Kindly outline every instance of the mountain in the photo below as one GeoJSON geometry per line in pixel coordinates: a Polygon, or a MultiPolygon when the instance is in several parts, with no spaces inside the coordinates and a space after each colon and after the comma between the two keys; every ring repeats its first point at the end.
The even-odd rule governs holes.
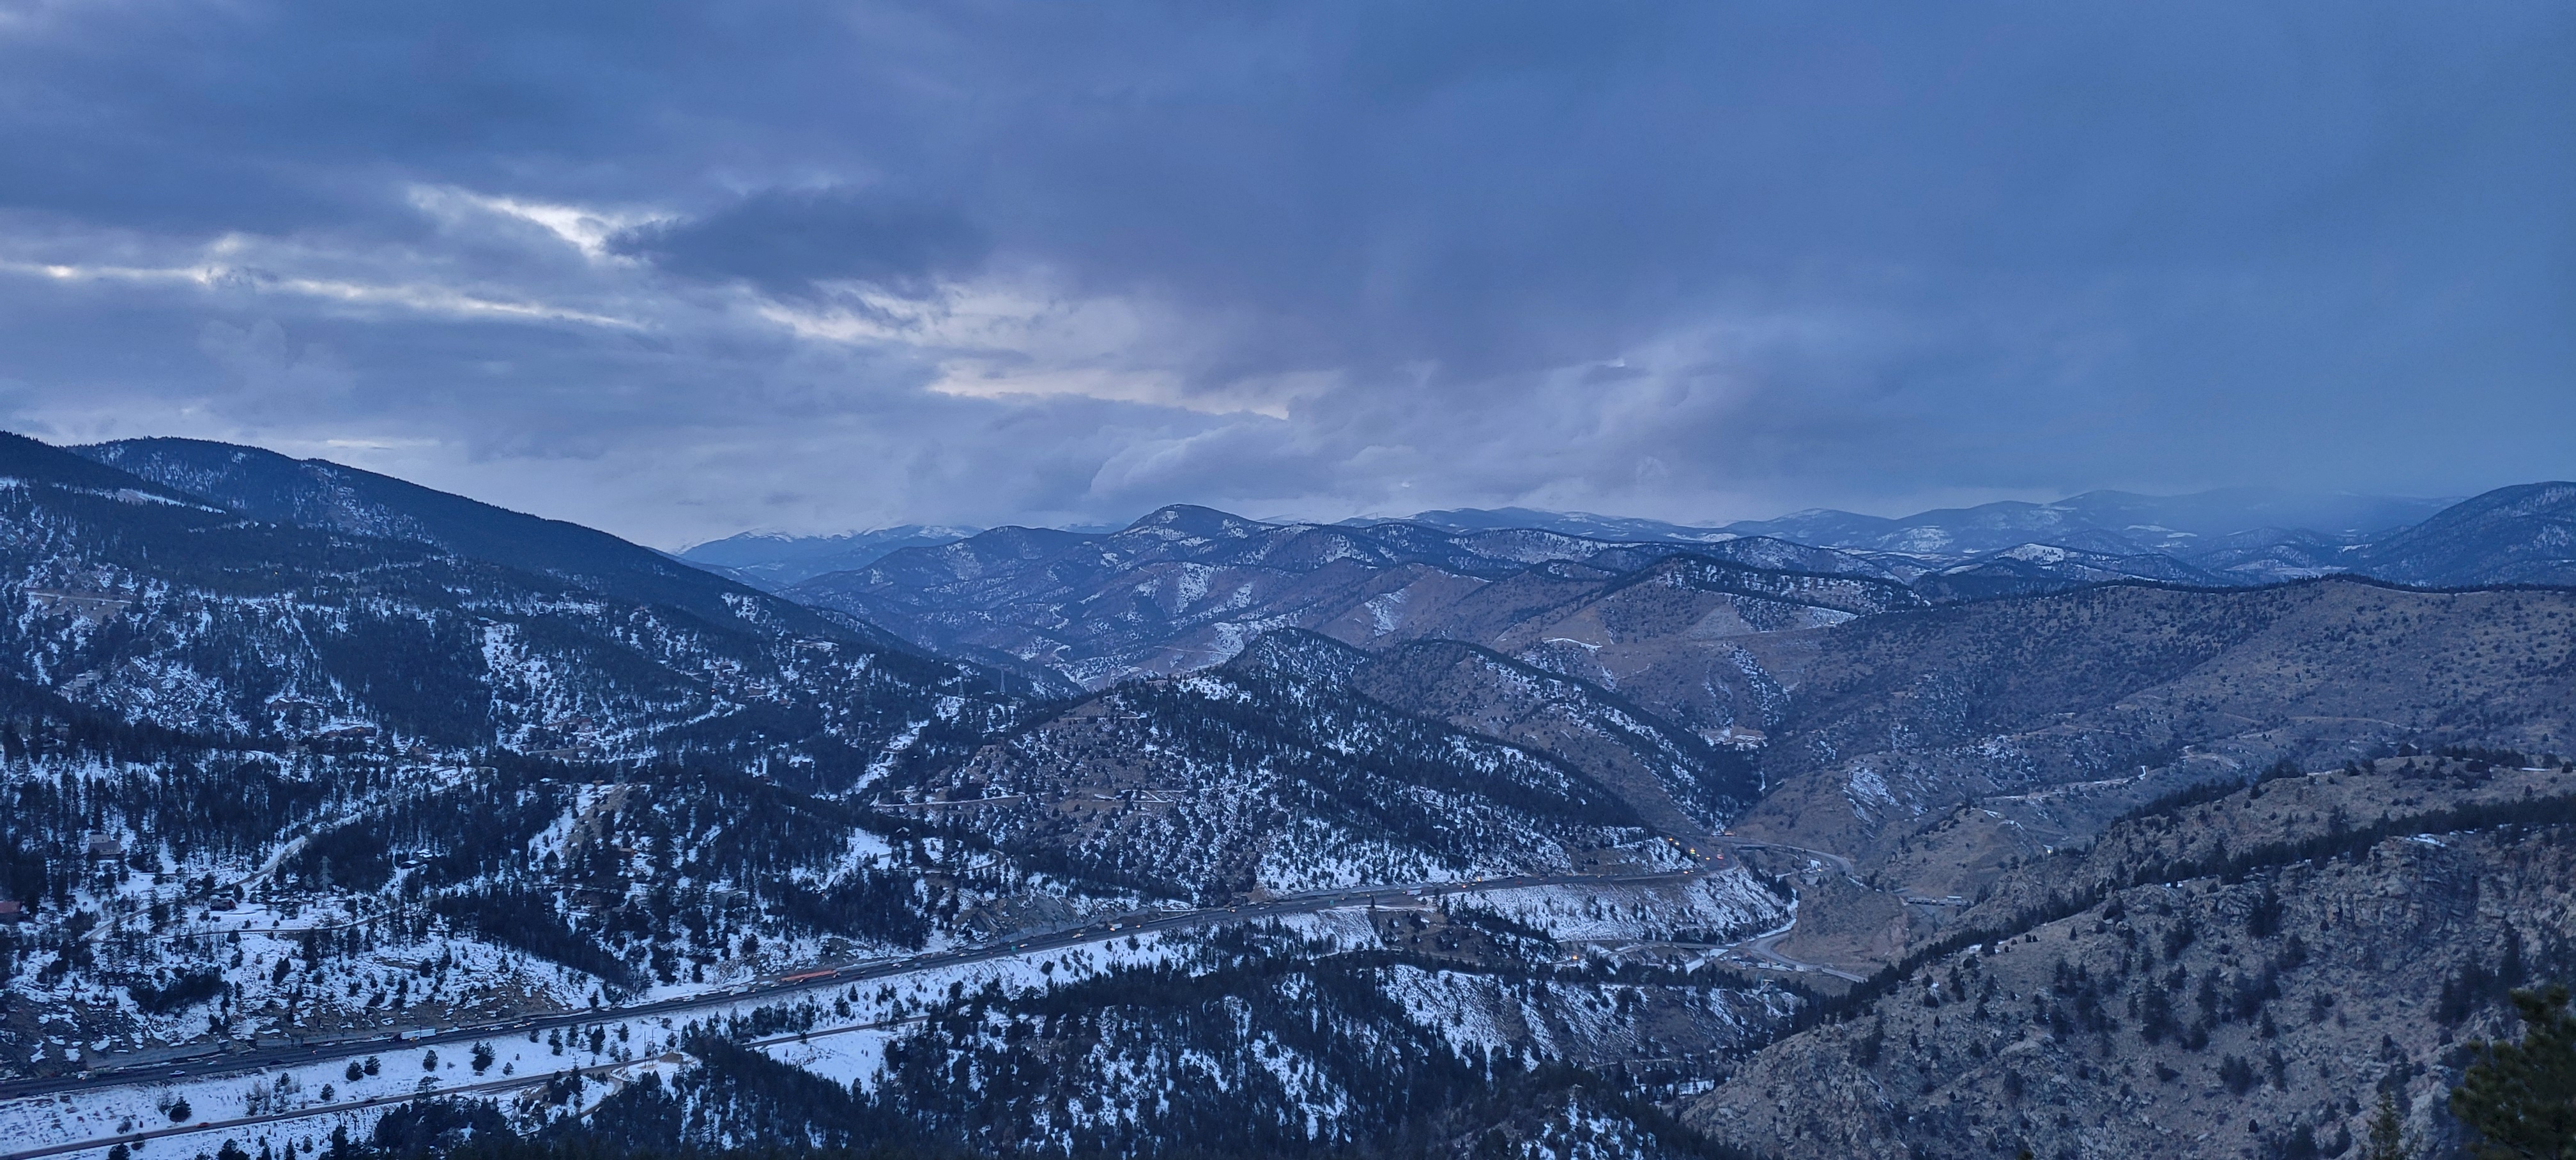
{"type": "Polygon", "coordinates": [[[905,525],[829,536],[789,536],[777,533],[749,532],[692,546],[676,554],[679,560],[773,591],[820,574],[863,568],[893,552],[909,548],[938,546],[975,536],[981,529],[968,527],[905,525]]]}
{"type": "MultiPolygon", "coordinates": [[[[1532,1007],[1509,971],[1560,960],[1559,939],[1737,936],[1779,923],[1786,900],[1739,869],[1699,867],[1656,824],[1700,833],[1759,792],[1749,763],[1582,682],[1436,645],[1406,671],[1490,667],[1526,684],[1521,701],[1464,701],[1406,679],[1362,681],[1375,658],[1317,636],[1258,642],[1222,669],[1050,705],[1008,699],[987,672],[874,644],[878,637],[708,575],[662,572],[653,555],[610,538],[316,463],[202,445],[91,450],[212,493],[202,495],[28,440],[8,440],[0,502],[0,595],[26,610],[0,633],[0,778],[15,809],[0,815],[0,895],[34,908],[25,933],[0,928],[0,1005],[46,1035],[8,1039],[0,1070],[33,1076],[286,1034],[352,1036],[403,1019],[435,1025],[708,992],[814,963],[958,946],[1181,897],[1212,903],[1324,886],[1554,874],[1558,881],[1415,910],[1374,938],[1438,959],[1456,999],[1509,1007],[1554,1057],[1633,1058],[1642,1030],[1592,1017],[1598,984],[1567,985],[1532,1007]],[[218,911],[266,919],[225,937],[229,958],[195,950],[218,911]]],[[[1674,981],[1625,992],[1670,1016],[1653,1033],[1731,1049],[1792,1005],[1785,994],[1674,981]]],[[[1145,538],[1260,540],[1276,530],[1217,518],[1145,538]]],[[[1459,560],[1485,570],[1526,538],[1504,535],[1459,560]]],[[[1724,566],[1776,587],[1780,574],[1724,566]]]]}
{"type": "MultiPolygon", "coordinates": [[[[419,999],[418,1018],[491,1002],[545,1007],[675,983],[692,965],[676,941],[757,920],[706,891],[761,887],[766,920],[794,911],[808,949],[827,937],[889,947],[932,938],[940,897],[911,873],[853,863],[845,852],[875,842],[867,812],[836,800],[858,783],[969,753],[1018,711],[983,669],[924,657],[796,606],[672,564],[612,537],[303,463],[280,488],[253,489],[268,461],[194,481],[233,495],[229,504],[12,435],[0,448],[0,600],[18,611],[0,626],[0,739],[10,811],[0,812],[0,896],[37,909],[40,931],[94,930],[101,939],[12,994],[77,1042],[134,1047],[270,1029],[374,1026],[387,993],[362,986],[364,956],[384,948],[475,964],[471,977],[419,999]],[[397,901],[399,917],[333,944],[350,958],[310,976],[251,971],[184,1001],[159,992],[206,966],[161,941],[181,918],[255,900],[283,918],[311,906],[397,901]],[[607,936],[602,899],[630,877],[662,888],[628,933],[607,936]],[[102,985],[145,999],[86,1007],[69,998],[102,985]],[[347,482],[337,501],[293,480],[347,482]],[[256,499],[285,522],[241,515],[256,499]]],[[[11,1041],[7,1066],[71,1065],[39,1039],[11,1041]]],[[[752,970],[751,962],[699,952],[693,973],[752,970]]],[[[177,456],[120,457],[170,473],[177,456]]],[[[0,945],[0,980],[27,962],[0,945]]]]}
{"type": "Polygon", "coordinates": [[[2453,501],[2389,497],[2299,493],[2273,489],[2237,488],[2166,497],[2098,490],[2048,504],[2009,501],[1888,518],[1819,509],[1770,520],[1732,523],[1722,530],[1733,534],[1766,536],[1817,546],[1951,557],[2006,550],[2034,543],[2118,555],[2160,553],[2190,560],[2201,543],[2263,528],[2292,528],[2355,539],[2384,533],[2429,517],[2453,501]]]}
{"type": "MultiPolygon", "coordinates": [[[[449,553],[565,580],[626,599],[670,606],[716,621],[737,619],[736,606],[750,597],[750,590],[597,530],[520,513],[323,460],[297,460],[262,449],[196,440],[159,438],[120,441],[66,449],[71,453],[255,520],[335,535],[429,544],[449,553]]],[[[808,631],[825,631],[813,617],[780,602],[763,601],[765,615],[787,618],[808,631]]]]}
{"type": "MultiPolygon", "coordinates": [[[[1720,746],[1638,707],[1606,689],[1464,643],[1432,639],[1353,658],[1346,681],[1354,690],[1376,701],[1465,730],[1545,753],[1591,778],[1627,803],[1647,826],[1697,847],[1710,846],[1710,836],[1759,797],[1762,786],[1753,760],[1739,749],[1720,746]]],[[[1264,647],[1285,647],[1281,640],[1299,633],[1263,638],[1264,647]]],[[[1349,647],[1315,638],[1316,647],[1343,649],[1349,647]]]]}
{"type": "Polygon", "coordinates": [[[92,462],[74,453],[14,433],[0,432],[0,478],[45,485],[50,489],[115,498],[131,502],[155,501],[202,507],[204,498],[92,462]]]}
{"type": "MultiPolygon", "coordinates": [[[[747,699],[767,711],[849,713],[867,704],[836,689],[829,711],[811,703],[837,680],[882,685],[896,700],[926,705],[972,671],[887,649],[882,638],[686,568],[596,531],[507,512],[376,476],[213,445],[88,449],[99,457],[154,469],[153,480],[24,440],[11,441],[11,469],[29,483],[10,495],[9,573],[35,614],[19,622],[0,661],[40,686],[163,728],[259,744],[300,740],[319,728],[376,728],[430,747],[569,746],[560,718],[592,717],[581,744],[604,752],[663,753],[711,714],[742,713],[750,685],[785,680],[747,699]],[[210,459],[228,470],[191,476],[180,464],[210,459]],[[212,497],[182,491],[169,479],[208,485],[212,497]]],[[[903,726],[881,723],[841,735],[830,748],[882,744],[903,726]]],[[[805,725],[817,739],[835,731],[818,718],[805,725]]]]}
{"type": "Polygon", "coordinates": [[[2124,556],[2153,551],[2189,556],[2198,542],[2265,528],[2303,529],[2353,539],[2382,533],[2423,520],[2453,501],[2295,491],[2247,486],[2175,496],[2150,496],[2109,490],[2089,492],[2051,503],[2009,501],[1888,518],[1818,508],[1771,520],[1739,521],[1716,527],[1679,525],[1653,520],[1517,508],[1428,510],[1401,521],[1374,518],[1346,521],[1358,525],[1405,521],[1461,531],[1533,528],[1603,540],[1669,543],[1713,543],[1736,537],[1769,537],[1812,546],[1953,557],[2005,550],[2033,542],[2124,556]]]}
{"type": "Polygon", "coordinates": [[[2272,777],[2231,793],[2142,810],[2087,846],[2031,859],[1959,915],[1953,929],[1808,1019],[1813,1026],[1756,1051],[1731,1077],[1684,1105],[1683,1118],[1725,1143],[1785,1157],[2060,1155],[2319,1156],[2359,1154],[2383,1098],[2418,1155],[2454,1155],[2467,1136],[2444,1099],[2477,1055],[2463,1043],[2518,1034],[2502,1000],[2510,989],[2576,974],[2576,915],[2558,899],[2576,868],[2576,774],[2500,768],[2485,759],[2418,756],[2352,763],[2337,771],[2272,777]]]}
{"type": "Polygon", "coordinates": [[[2406,583],[2450,587],[2513,583],[2576,585],[2576,483],[2552,482],[2500,488],[2446,509],[2419,524],[2372,542],[2359,555],[2359,567],[2370,574],[2406,583]]]}
{"type": "Polygon", "coordinates": [[[1200,902],[1374,883],[1570,872],[1580,863],[1609,857],[1647,869],[1678,869],[1687,864],[1650,835],[1621,796],[1569,765],[1399,711],[1359,694],[1347,677],[1366,658],[1345,646],[1310,639],[1249,650],[1228,664],[1186,679],[1128,683],[1029,726],[949,770],[887,783],[894,802],[935,825],[979,834],[1062,874],[1200,902]]]}
{"type": "Polygon", "coordinates": [[[2411,591],[2348,577],[2260,589],[2201,591],[2114,585],[2036,598],[1979,602],[1856,621],[1824,634],[1804,653],[1775,652],[1773,677],[1793,694],[1763,762],[1771,792],[1734,825],[1739,833],[1844,853],[1864,872],[1924,895],[1973,895],[2004,860],[2083,842],[2109,818],[2163,793],[2215,780],[2242,779],[2281,760],[2330,765],[2398,745],[2480,744],[2539,752],[2564,747],[2576,728],[2576,592],[2561,590],[2411,591]]]}
{"type": "Polygon", "coordinates": [[[1275,524],[1179,506],[1110,532],[1008,528],[906,549],[769,594],[617,539],[337,466],[215,444],[144,440],[69,451],[0,437],[0,740],[0,918],[0,1137],[13,1149],[204,1151],[232,1160],[333,1140],[333,1160],[602,1156],[778,1143],[906,1156],[1436,1155],[1447,1160],[2042,1155],[2331,1156],[2360,1148],[2378,1102],[2437,1150],[2466,1142],[2443,1097],[2478,1055],[2463,1040],[2516,1034],[2506,991],[2576,973],[2566,882],[2576,869],[2576,587],[2444,587],[2452,576],[2548,575],[2568,499],[2548,484],[2475,498],[2394,535],[2215,519],[2112,497],[1951,520],[1939,554],[1647,527],[1454,527],[1501,512],[1339,525],[1275,524]],[[2304,578],[2370,558],[2423,579],[2304,578]]]}
{"type": "MultiPolygon", "coordinates": [[[[1935,602],[1988,599],[2003,596],[2036,595],[2098,584],[2130,581],[2224,587],[2249,582],[2239,575],[2215,573],[2158,553],[2113,554],[2047,544],[2032,543],[1977,556],[1963,563],[1929,571],[1910,582],[1916,592],[1935,602]]],[[[2099,541],[2097,534],[2064,537],[2077,543],[2099,541]]]]}
{"type": "MultiPolygon", "coordinates": [[[[1106,535],[1004,527],[946,546],[895,551],[868,568],[816,577],[783,591],[787,597],[883,626],[926,648],[1054,674],[1095,689],[1141,675],[1187,672],[1222,662],[1264,631],[1308,627],[1352,642],[1459,630],[1410,627],[1455,621],[1494,604],[1486,590],[1606,584],[1687,550],[1673,545],[1612,543],[1529,529],[1460,532],[1407,523],[1348,526],[1261,523],[1205,508],[1177,506],[1151,513],[1127,528],[1106,535]]],[[[1786,567],[1817,575],[1883,578],[1882,569],[1849,555],[1768,540],[1740,539],[1686,549],[1742,576],[1786,567]]]]}
{"type": "Polygon", "coordinates": [[[1452,509],[1427,511],[1403,518],[1365,517],[1343,521],[1345,525],[1365,527],[1391,523],[1410,523],[1461,532],[1533,529],[1589,539],[1620,542],[1694,544],[1723,542],[1743,535],[1726,529],[1680,525],[1649,519],[1555,512],[1516,507],[1496,509],[1452,509]]]}
{"type": "Polygon", "coordinates": [[[2191,565],[2224,582],[2243,584],[2277,583],[2355,570],[2362,542],[2352,537],[2298,529],[2258,528],[2205,540],[2195,545],[2189,557],[2191,565]]]}
{"type": "Polygon", "coordinates": [[[1999,503],[1890,520],[1821,511],[1720,530],[1517,509],[1430,511],[1417,520],[1357,520],[1334,525],[1264,523],[1203,508],[1168,507],[1110,534],[1005,527],[940,546],[891,552],[864,568],[813,576],[781,594],[888,629],[918,646],[1097,688],[1134,676],[1188,672],[1221,662],[1257,634],[1282,627],[1308,628],[1359,645],[1436,637],[1481,643],[1520,658],[1548,640],[1504,644],[1511,623],[1539,613],[1527,600],[1573,601],[1587,584],[1606,592],[1670,558],[1688,556],[1778,572],[1872,578],[1907,586],[1918,604],[2043,595],[2114,582],[2244,588],[2361,569],[2422,583],[2523,582],[2552,573],[2566,527],[2545,495],[2519,506],[2481,498],[2452,509],[2481,530],[2421,535],[2385,552],[2363,537],[2440,507],[2429,501],[2239,489],[2168,498],[2095,491],[2054,504],[1999,503]],[[2517,535],[2530,544],[2495,543],[2486,557],[2463,557],[2470,543],[2517,535]],[[2342,530],[2317,531],[2261,521],[2285,518],[2330,522],[2342,530]],[[2515,523],[2516,532],[2475,513],[2491,508],[2515,523]]]}

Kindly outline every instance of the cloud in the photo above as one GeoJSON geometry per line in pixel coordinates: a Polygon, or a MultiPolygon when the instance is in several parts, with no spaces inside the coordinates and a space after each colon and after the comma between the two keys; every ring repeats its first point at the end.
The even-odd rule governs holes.
{"type": "Polygon", "coordinates": [[[281,326],[272,319],[262,319],[246,328],[210,320],[199,335],[198,348],[227,371],[242,391],[278,399],[290,405],[306,405],[315,400],[346,393],[354,383],[348,368],[327,346],[309,343],[298,350],[291,347],[281,326]]]}
{"type": "Polygon", "coordinates": [[[0,420],[65,439],[176,432],[328,454],[668,545],[756,525],[813,531],[901,521],[1114,521],[1171,500],[1320,515],[1517,502],[1711,520],[1827,503],[1883,510],[1964,499],[2247,483],[2446,494],[2574,471],[2576,155],[2557,145],[2576,100],[2576,15],[2561,4],[2114,7],[1864,3],[1825,16],[1751,4],[1535,5],[787,4],[653,11],[612,4],[327,7],[142,1],[27,9],[0,33],[0,420]]]}
{"type": "Polygon", "coordinates": [[[609,236],[606,249],[619,255],[647,257],[666,270],[689,277],[744,280],[774,295],[811,297],[825,283],[848,282],[907,297],[925,297],[939,284],[972,274],[985,258],[990,244],[984,233],[951,209],[900,200],[867,190],[837,188],[764,190],[703,218],[640,225],[609,236]]]}

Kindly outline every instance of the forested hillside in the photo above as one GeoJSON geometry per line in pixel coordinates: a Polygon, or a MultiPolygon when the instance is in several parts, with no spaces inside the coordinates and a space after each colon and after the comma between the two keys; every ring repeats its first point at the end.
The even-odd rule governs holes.
{"type": "Polygon", "coordinates": [[[934,890],[891,868],[882,820],[831,797],[878,776],[960,757],[1017,711],[979,669],[919,656],[770,598],[675,568],[695,607],[637,599],[626,580],[530,570],[419,540],[244,518],[218,504],[14,437],[0,466],[0,595],[20,610],[0,625],[7,811],[0,815],[0,894],[34,914],[0,947],[19,1066],[77,1066],[84,1043],[95,1053],[223,1036],[370,1024],[410,1005],[409,1018],[571,1003],[756,969],[763,934],[779,953],[813,954],[821,937],[877,946],[921,945],[962,886],[934,890]],[[440,967],[412,982],[373,966],[385,953],[440,967]]]}
{"type": "Polygon", "coordinates": [[[9,1145],[380,1156],[593,1156],[777,1146],[882,1155],[1610,1157],[2343,1154],[2393,1130],[2445,1148],[2468,1137],[2444,1100],[2475,1062],[2462,1042],[2514,1032],[2504,994],[2576,971],[2565,889],[2576,610],[2566,589],[2419,590],[2339,577],[2261,589],[2110,583],[2064,592],[2076,556],[1917,571],[1765,540],[1626,546],[1531,530],[1279,526],[1175,508],[1109,537],[1009,530],[885,556],[827,612],[800,606],[604,536],[323,463],[175,440],[57,449],[0,440],[0,785],[0,1139],[9,1145]],[[870,601],[892,601],[907,644],[865,622],[870,601]],[[932,655],[940,640],[1004,667],[932,655]]]}

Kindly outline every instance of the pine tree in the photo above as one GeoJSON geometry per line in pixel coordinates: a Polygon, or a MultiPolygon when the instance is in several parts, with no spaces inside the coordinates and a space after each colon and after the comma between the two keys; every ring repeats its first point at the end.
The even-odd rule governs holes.
{"type": "Polygon", "coordinates": [[[2479,1061],[2471,1066],[2449,1099],[2453,1115],[2477,1136],[2467,1149],[2478,1160],[2555,1160],[2576,1155],[2576,1016],[2569,1012],[2570,994],[2564,985],[2553,984],[2544,991],[2517,990],[2510,996],[2525,1025],[2521,1043],[2488,1042],[2474,1045],[2479,1061]]]}
{"type": "Polygon", "coordinates": [[[2362,1160],[2411,1160],[2419,1154],[2420,1138],[2407,1133],[2393,1092],[2383,1089],[2380,1095],[2377,1110],[2369,1129],[2362,1160]]]}

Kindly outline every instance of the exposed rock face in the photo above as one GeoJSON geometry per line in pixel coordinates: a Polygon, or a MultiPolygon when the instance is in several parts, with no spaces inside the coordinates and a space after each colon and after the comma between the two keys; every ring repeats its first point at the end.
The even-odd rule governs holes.
{"type": "Polygon", "coordinates": [[[2397,1094],[2413,1128],[2438,1141],[2453,1130],[2440,1101],[2464,1061],[2461,1040],[2512,1032],[2497,1001],[2512,983],[2576,970],[2576,834],[2568,799],[2576,777],[2385,761],[2369,774],[2303,778],[2117,827],[2093,852],[2027,866],[1959,923],[1983,942],[1917,961],[1871,1000],[1761,1051],[1725,1083],[1688,1105],[1684,1118],[1726,1142],[1792,1157],[2095,1156],[2262,1156],[2333,1153],[2358,1136],[2383,1084],[2397,1094]],[[2389,825],[2353,827],[2354,808],[2375,799],[2398,816],[2389,825]],[[2480,823],[2468,831],[2405,834],[2415,820],[2480,823]],[[2050,914],[2114,885],[2107,897],[2062,918],[2050,914]],[[2175,881],[2127,884],[2175,870],[2175,881]]]}

